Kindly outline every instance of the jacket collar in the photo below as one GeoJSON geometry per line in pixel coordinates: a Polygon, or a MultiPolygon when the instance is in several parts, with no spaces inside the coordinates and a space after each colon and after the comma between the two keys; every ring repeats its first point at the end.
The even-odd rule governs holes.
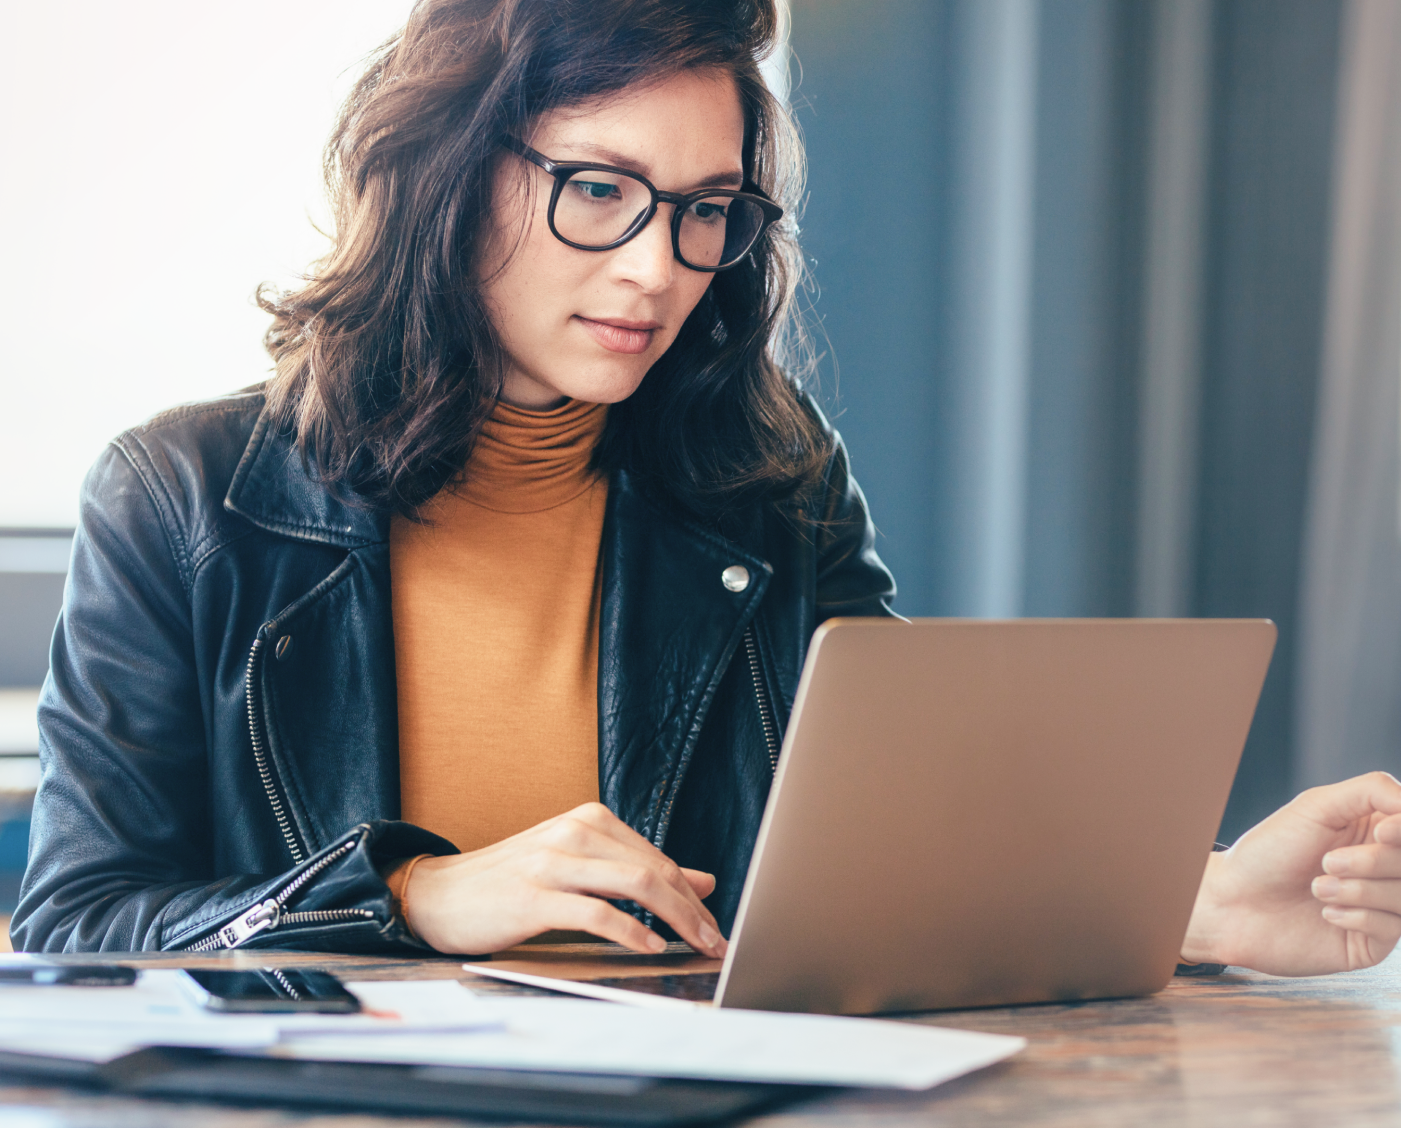
{"type": "Polygon", "coordinates": [[[388,519],[340,499],[307,469],[293,441],[273,425],[269,412],[265,407],[253,430],[224,501],[225,509],[268,531],[299,540],[353,549],[388,542],[388,519]]]}

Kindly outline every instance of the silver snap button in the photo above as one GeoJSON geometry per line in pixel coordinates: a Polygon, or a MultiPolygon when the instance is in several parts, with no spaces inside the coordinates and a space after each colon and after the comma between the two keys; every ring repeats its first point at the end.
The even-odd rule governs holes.
{"type": "Polygon", "coordinates": [[[744,565],[731,565],[722,572],[722,583],[729,592],[739,593],[746,589],[750,581],[750,573],[744,565]]]}

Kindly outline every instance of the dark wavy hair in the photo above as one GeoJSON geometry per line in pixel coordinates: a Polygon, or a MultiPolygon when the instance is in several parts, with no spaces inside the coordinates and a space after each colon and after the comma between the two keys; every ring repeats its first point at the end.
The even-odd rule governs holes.
{"type": "Polygon", "coordinates": [[[378,511],[412,515],[465,467],[475,437],[499,396],[503,371],[500,351],[472,271],[491,206],[492,170],[504,135],[526,135],[535,116],[690,68],[721,68],[735,77],[745,120],[743,167],[748,186],[761,188],[789,211],[740,266],[718,274],[668,350],[629,399],[612,407],[595,459],[600,468],[626,467],[694,510],[716,512],[738,499],[790,500],[821,476],[831,441],[799,389],[793,295],[803,269],[793,221],[802,187],[803,153],[791,120],[763,82],[758,63],[774,48],[779,21],[773,0],[419,0],[402,32],[379,49],[347,100],[326,150],[325,170],[335,214],[334,247],[294,293],[259,290],[259,305],[275,317],[264,341],[276,364],[268,399],[276,421],[295,435],[303,457],[322,481],[378,511]]]}

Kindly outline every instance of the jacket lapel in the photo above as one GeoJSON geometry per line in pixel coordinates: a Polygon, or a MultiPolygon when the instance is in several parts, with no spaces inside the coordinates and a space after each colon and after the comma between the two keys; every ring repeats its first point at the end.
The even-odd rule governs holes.
{"type": "Polygon", "coordinates": [[[660,846],[665,838],[672,804],[719,683],[767,589],[771,573],[770,565],[752,552],[645,499],[627,471],[617,471],[610,485],[601,551],[603,589],[599,647],[599,779],[601,800],[637,831],[660,846]],[[746,569],[749,579],[741,591],[728,589],[721,574],[734,565],[746,569]]]}
{"type": "Polygon", "coordinates": [[[400,816],[396,681],[388,545],[376,545],[351,552],[327,578],[265,626],[260,665],[251,672],[260,678],[269,751],[300,833],[313,854],[359,823],[400,816]]]}
{"type": "Polygon", "coordinates": [[[387,519],[341,499],[308,474],[294,445],[272,427],[266,412],[257,423],[226,496],[224,507],[272,534],[308,544],[347,551],[295,601],[266,608],[261,647],[247,669],[254,682],[263,725],[277,789],[305,849],[311,854],[359,822],[400,816],[396,686],[387,519]]]}

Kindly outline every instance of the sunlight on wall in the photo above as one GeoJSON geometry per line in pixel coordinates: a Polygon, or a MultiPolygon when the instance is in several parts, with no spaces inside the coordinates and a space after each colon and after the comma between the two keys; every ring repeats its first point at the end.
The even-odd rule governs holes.
{"type": "Polygon", "coordinates": [[[253,289],[264,280],[286,285],[325,245],[311,223],[324,221],[319,157],[338,105],[367,53],[399,27],[410,0],[243,0],[237,5],[208,5],[162,0],[72,0],[64,4],[8,4],[0,21],[8,58],[0,82],[6,109],[0,128],[7,173],[0,181],[0,213],[6,217],[5,267],[0,277],[0,377],[5,403],[0,422],[0,526],[71,526],[82,476],[107,439],[163,407],[236,389],[263,380],[270,363],[259,342],[268,319],[252,304],[253,289]]]}

